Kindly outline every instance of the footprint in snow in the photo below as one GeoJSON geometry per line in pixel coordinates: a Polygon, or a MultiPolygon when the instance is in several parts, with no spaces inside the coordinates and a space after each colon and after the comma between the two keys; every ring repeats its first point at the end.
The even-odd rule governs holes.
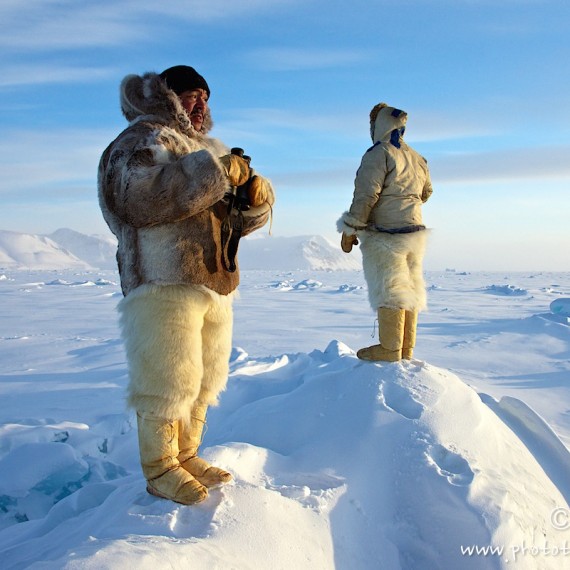
{"type": "Polygon", "coordinates": [[[344,479],[333,475],[320,473],[313,474],[309,473],[291,473],[272,481],[267,482],[266,487],[271,490],[279,493],[284,497],[298,501],[305,507],[315,508],[319,509],[325,507],[332,499],[333,503],[335,498],[345,482],[344,479]]]}
{"type": "Polygon", "coordinates": [[[381,387],[379,397],[380,402],[387,408],[399,414],[408,419],[413,420],[420,418],[424,409],[423,405],[413,399],[407,390],[396,384],[392,384],[384,383],[381,387]]]}
{"type": "Polygon", "coordinates": [[[426,453],[428,460],[434,464],[439,474],[447,478],[452,485],[461,486],[468,486],[473,480],[474,474],[465,458],[439,444],[435,444],[429,448],[426,453]]]}

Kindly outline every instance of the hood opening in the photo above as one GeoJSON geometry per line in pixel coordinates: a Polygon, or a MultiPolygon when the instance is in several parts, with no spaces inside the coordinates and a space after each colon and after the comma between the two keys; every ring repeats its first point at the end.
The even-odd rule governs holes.
{"type": "Polygon", "coordinates": [[[391,107],[384,103],[380,103],[373,108],[370,115],[370,126],[371,138],[374,143],[388,141],[399,147],[399,139],[403,136],[407,119],[407,113],[403,110],[391,107]],[[398,144],[394,144],[393,138],[398,144]],[[396,130],[396,134],[392,133],[396,130]]]}

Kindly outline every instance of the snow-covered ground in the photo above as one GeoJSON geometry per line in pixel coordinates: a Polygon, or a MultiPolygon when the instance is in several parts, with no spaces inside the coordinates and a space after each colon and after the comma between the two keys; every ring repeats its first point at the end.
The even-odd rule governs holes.
{"type": "Polygon", "coordinates": [[[211,410],[203,448],[205,456],[235,474],[235,483],[211,492],[206,502],[188,508],[147,495],[139,463],[134,416],[123,407],[127,373],[114,310],[121,291],[115,271],[0,271],[0,569],[112,569],[135,568],[363,570],[497,568],[570,568],[570,327],[566,299],[570,297],[570,273],[475,274],[453,271],[427,274],[430,310],[421,315],[414,361],[382,365],[360,362],[353,351],[372,342],[374,323],[361,271],[244,271],[235,310],[235,329],[230,382],[218,408],[211,410]]]}

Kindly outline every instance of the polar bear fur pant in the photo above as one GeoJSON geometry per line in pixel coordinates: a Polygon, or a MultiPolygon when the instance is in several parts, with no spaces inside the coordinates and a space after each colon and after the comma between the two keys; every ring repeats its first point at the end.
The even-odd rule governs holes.
{"type": "Polygon", "coordinates": [[[410,311],[420,311],[426,307],[426,293],[423,275],[423,260],[425,252],[428,231],[424,230],[411,233],[401,234],[393,234],[371,231],[358,232],[358,236],[361,241],[361,250],[363,258],[363,269],[368,288],[369,301],[372,309],[376,310],[381,307],[396,309],[404,309],[410,311]]]}
{"type": "Polygon", "coordinates": [[[145,284],[139,287],[127,295],[119,304],[120,322],[129,368],[128,404],[139,412],[146,412],[164,418],[173,419],[188,418],[194,403],[198,401],[206,405],[217,405],[220,392],[226,387],[229,368],[232,336],[233,314],[232,308],[233,294],[226,296],[220,295],[202,286],[186,285],[168,285],[162,286],[145,284]]]}

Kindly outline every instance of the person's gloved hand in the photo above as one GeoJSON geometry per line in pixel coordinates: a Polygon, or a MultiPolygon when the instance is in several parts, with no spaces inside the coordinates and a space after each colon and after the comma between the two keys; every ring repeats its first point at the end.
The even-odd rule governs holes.
{"type": "Polygon", "coordinates": [[[274,202],[274,197],[273,190],[269,181],[263,177],[258,175],[254,175],[249,182],[248,191],[249,202],[252,207],[259,206],[267,202],[272,206],[274,202]]]}
{"type": "Polygon", "coordinates": [[[223,156],[219,159],[225,168],[228,179],[231,186],[240,186],[246,183],[250,177],[250,167],[246,160],[239,156],[234,154],[230,154],[223,156]]]}
{"type": "Polygon", "coordinates": [[[345,253],[349,253],[352,251],[353,245],[358,245],[359,242],[356,235],[347,235],[343,231],[341,241],[341,248],[345,253]]]}

